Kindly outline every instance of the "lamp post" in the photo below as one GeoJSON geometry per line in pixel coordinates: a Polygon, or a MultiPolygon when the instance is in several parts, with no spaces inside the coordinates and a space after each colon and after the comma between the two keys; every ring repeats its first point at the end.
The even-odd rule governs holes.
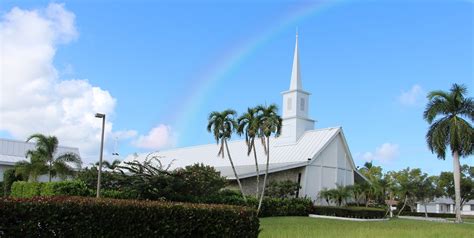
{"type": "Polygon", "coordinates": [[[96,197],[99,198],[100,196],[101,178],[102,165],[103,157],[103,152],[104,136],[105,118],[106,117],[105,114],[97,113],[95,115],[96,118],[102,118],[102,124],[101,143],[100,150],[99,167],[98,171],[97,188],[96,197]]]}

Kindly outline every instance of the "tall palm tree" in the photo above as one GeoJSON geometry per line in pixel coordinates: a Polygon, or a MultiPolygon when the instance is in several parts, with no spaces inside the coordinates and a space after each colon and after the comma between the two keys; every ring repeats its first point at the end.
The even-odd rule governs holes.
{"type": "Polygon", "coordinates": [[[257,210],[258,213],[260,211],[265,191],[266,184],[268,173],[269,168],[270,152],[270,137],[274,134],[276,138],[280,135],[282,126],[282,119],[278,113],[278,107],[275,103],[268,106],[269,107],[261,105],[256,108],[259,113],[259,132],[258,134],[261,138],[265,153],[267,157],[266,164],[265,174],[264,178],[262,191],[259,202],[257,210]]]}
{"type": "Polygon", "coordinates": [[[34,134],[28,137],[27,141],[36,140],[36,149],[27,151],[27,155],[34,155],[47,166],[49,182],[51,182],[52,177],[58,176],[63,177],[73,174],[74,170],[69,164],[74,164],[79,168],[81,164],[81,159],[77,154],[69,152],[56,156],[57,149],[58,145],[58,139],[54,136],[47,136],[40,134],[34,134]]]}
{"type": "Polygon", "coordinates": [[[461,199],[461,187],[460,183],[461,177],[459,157],[467,157],[473,153],[474,135],[474,130],[469,121],[474,121],[474,103],[473,98],[466,98],[467,88],[463,85],[453,84],[449,92],[439,90],[430,92],[427,97],[429,101],[424,112],[424,118],[430,125],[426,138],[429,149],[433,152],[437,154],[438,158],[445,160],[447,147],[449,145],[453,159],[453,173],[455,188],[455,200],[456,222],[462,222],[460,209],[461,199]]]}
{"type": "Polygon", "coordinates": [[[229,149],[227,141],[230,139],[233,133],[237,126],[237,122],[235,120],[237,113],[233,109],[228,109],[221,112],[214,111],[210,113],[208,120],[207,128],[208,132],[212,133],[216,142],[219,146],[218,156],[222,156],[224,159],[224,149],[225,149],[235,177],[244,200],[246,202],[246,198],[238,175],[235,168],[229,149]]]}
{"type": "Polygon", "coordinates": [[[256,197],[258,200],[259,194],[259,188],[260,184],[259,179],[260,175],[256,151],[255,146],[255,139],[258,135],[260,126],[258,115],[258,112],[256,108],[248,108],[246,113],[239,117],[237,121],[238,126],[237,129],[237,133],[240,135],[244,135],[247,147],[248,148],[247,153],[248,157],[253,151],[255,161],[256,171],[257,176],[256,177],[256,197]]]}

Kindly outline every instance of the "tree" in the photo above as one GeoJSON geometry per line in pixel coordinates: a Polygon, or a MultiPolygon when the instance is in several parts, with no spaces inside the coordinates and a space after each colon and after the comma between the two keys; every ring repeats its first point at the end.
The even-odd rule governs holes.
{"type": "MultiPolygon", "coordinates": [[[[120,160],[116,159],[111,162],[113,163],[111,163],[106,160],[105,159],[102,163],[102,167],[105,168],[112,170],[113,170],[119,166],[121,162],[120,160]]],[[[99,166],[99,162],[97,162],[94,164],[97,168],[99,166]]]]}
{"type": "Polygon", "coordinates": [[[219,147],[218,155],[224,157],[224,150],[227,150],[227,155],[240,190],[244,200],[246,201],[246,197],[243,190],[240,180],[235,168],[229,149],[227,141],[230,139],[233,133],[237,126],[237,122],[234,120],[237,114],[234,110],[228,109],[221,112],[216,112],[218,111],[211,112],[208,118],[208,123],[207,128],[208,132],[212,133],[219,147]]]}
{"type": "MultiPolygon", "coordinates": [[[[464,164],[461,168],[461,201],[460,205],[461,207],[467,202],[474,199],[474,177],[470,170],[474,168],[464,164]]],[[[441,195],[447,196],[454,200],[455,198],[455,189],[453,177],[453,172],[442,172],[438,178],[437,183],[437,189],[441,191],[441,195]]]]}
{"type": "Polygon", "coordinates": [[[366,207],[368,207],[371,202],[373,202],[377,201],[378,196],[382,193],[382,188],[380,182],[383,176],[382,169],[380,166],[374,166],[372,162],[366,162],[363,167],[359,169],[359,172],[366,177],[369,181],[369,183],[365,183],[361,184],[363,190],[365,195],[366,201],[366,207]]]}
{"type": "Polygon", "coordinates": [[[422,183],[426,178],[428,174],[423,174],[419,168],[414,169],[407,168],[397,172],[391,172],[387,175],[392,177],[393,185],[393,189],[395,193],[399,199],[403,200],[403,204],[398,214],[399,216],[408,204],[410,208],[413,212],[416,202],[416,198],[415,194],[422,183]]]}
{"type": "Polygon", "coordinates": [[[244,135],[246,143],[248,149],[246,154],[249,155],[253,152],[254,157],[255,161],[256,173],[257,174],[256,179],[256,197],[258,200],[259,194],[260,181],[259,183],[260,174],[255,146],[255,139],[260,131],[260,121],[258,117],[258,110],[255,108],[248,108],[246,113],[239,117],[237,121],[238,127],[236,132],[240,135],[244,135]]]}
{"type": "Polygon", "coordinates": [[[262,194],[261,194],[257,210],[257,214],[260,210],[265,192],[266,183],[268,174],[270,157],[270,138],[273,134],[277,137],[280,135],[282,126],[282,118],[278,114],[278,108],[276,104],[272,104],[267,107],[262,105],[257,107],[257,111],[259,112],[259,122],[260,126],[258,135],[260,136],[265,153],[267,157],[266,164],[265,174],[263,183],[262,194]]]}
{"type": "Polygon", "coordinates": [[[28,177],[32,176],[34,181],[41,174],[48,173],[49,181],[51,182],[52,177],[59,176],[63,178],[74,173],[74,169],[70,164],[76,165],[79,169],[81,165],[81,160],[78,154],[69,152],[57,155],[58,139],[54,136],[47,136],[40,134],[34,134],[27,138],[27,141],[35,140],[36,142],[35,150],[28,150],[25,156],[30,158],[30,162],[19,162],[16,166],[18,173],[22,173],[24,176],[28,177]]]}
{"type": "Polygon", "coordinates": [[[290,180],[285,180],[283,181],[273,181],[269,184],[267,193],[269,197],[282,198],[295,197],[296,193],[301,187],[298,183],[290,180]]]}
{"type": "Polygon", "coordinates": [[[319,195],[318,193],[319,198],[324,199],[329,206],[330,204],[330,203],[334,196],[333,197],[333,192],[332,190],[325,187],[324,188],[320,190],[319,195]]]}
{"type": "Polygon", "coordinates": [[[336,188],[332,189],[332,194],[333,198],[336,202],[338,206],[340,206],[344,203],[342,202],[346,203],[346,200],[351,197],[351,192],[352,187],[345,186],[339,185],[341,184],[336,184],[336,188]]]}
{"type": "Polygon", "coordinates": [[[425,217],[428,217],[427,210],[427,204],[431,201],[433,201],[436,197],[440,195],[440,191],[438,189],[437,191],[436,182],[438,178],[437,176],[433,176],[429,177],[425,174],[424,174],[423,178],[418,185],[416,191],[415,189],[414,195],[418,201],[422,204],[423,204],[425,213],[425,217]]]}
{"type": "Polygon", "coordinates": [[[424,112],[424,118],[430,125],[426,137],[427,144],[432,153],[436,153],[439,159],[445,159],[447,148],[449,145],[453,159],[453,172],[455,192],[455,202],[456,222],[462,222],[461,215],[461,182],[460,157],[467,157],[473,153],[474,135],[474,130],[469,121],[474,121],[474,102],[472,98],[466,98],[467,88],[463,85],[453,84],[449,92],[439,90],[430,92],[427,97],[429,101],[424,112]]]}

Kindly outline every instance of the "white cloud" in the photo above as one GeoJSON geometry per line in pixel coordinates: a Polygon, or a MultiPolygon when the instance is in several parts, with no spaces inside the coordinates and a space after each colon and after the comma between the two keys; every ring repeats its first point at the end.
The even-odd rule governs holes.
{"type": "Polygon", "coordinates": [[[411,106],[419,104],[423,98],[424,91],[420,85],[416,84],[414,85],[413,85],[411,89],[407,91],[402,91],[402,92],[398,99],[399,99],[399,102],[403,105],[411,106]]]}
{"type": "Polygon", "coordinates": [[[399,148],[398,144],[386,143],[385,143],[381,145],[382,146],[376,148],[374,152],[366,152],[362,154],[357,154],[359,158],[365,161],[373,161],[388,162],[398,157],[399,153],[399,148]]]}
{"type": "Polygon", "coordinates": [[[176,136],[173,132],[170,126],[161,124],[151,129],[147,135],[142,135],[137,139],[132,144],[139,148],[152,149],[156,150],[174,146],[176,141],[176,136]]]}
{"type": "MultiPolygon", "coordinates": [[[[47,8],[32,10],[26,10],[15,8],[3,15],[0,24],[0,39],[2,39],[2,48],[0,66],[0,130],[6,131],[15,138],[23,140],[32,133],[42,133],[58,136],[60,144],[78,147],[86,163],[91,162],[86,158],[95,158],[99,148],[101,121],[93,116],[98,112],[108,114],[105,128],[106,136],[112,135],[112,123],[109,118],[114,112],[116,100],[108,91],[92,85],[86,80],[81,79],[67,80],[61,80],[53,62],[58,44],[66,44],[79,37],[75,26],[75,15],[69,11],[61,4],[50,4],[47,8]]],[[[134,132],[113,132],[131,137],[134,132]]]]}

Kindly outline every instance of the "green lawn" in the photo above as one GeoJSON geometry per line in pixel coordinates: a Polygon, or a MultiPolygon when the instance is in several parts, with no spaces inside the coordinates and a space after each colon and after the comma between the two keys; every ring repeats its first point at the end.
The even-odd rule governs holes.
{"type": "Polygon", "coordinates": [[[270,218],[260,218],[260,224],[261,232],[259,237],[313,237],[336,238],[348,237],[355,238],[367,238],[371,237],[382,238],[397,238],[401,237],[408,238],[422,238],[426,237],[433,238],[442,238],[446,237],[451,238],[474,238],[474,224],[454,224],[431,222],[398,219],[382,222],[364,222],[344,221],[323,219],[304,217],[272,217],[270,218]]]}

